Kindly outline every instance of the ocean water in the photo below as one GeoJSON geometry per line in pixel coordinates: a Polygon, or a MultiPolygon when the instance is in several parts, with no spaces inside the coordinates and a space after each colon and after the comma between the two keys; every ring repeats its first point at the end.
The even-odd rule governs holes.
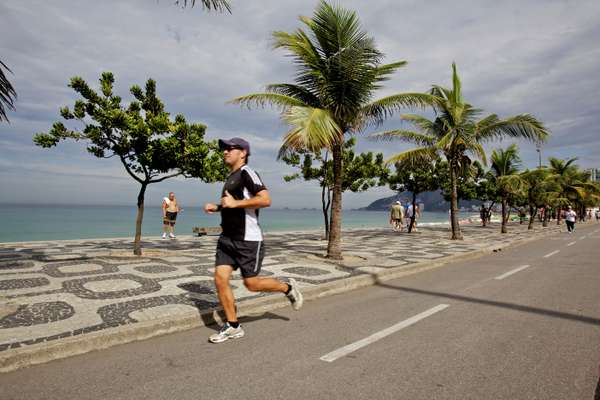
{"type": "MultiPolygon", "coordinates": [[[[95,238],[133,237],[135,230],[136,207],[123,206],[43,206],[1,205],[0,210],[0,219],[3,223],[0,232],[0,242],[32,241],[95,238]]],[[[320,210],[296,210],[262,209],[260,213],[260,223],[265,232],[323,229],[323,218],[320,210]]],[[[367,211],[345,210],[343,213],[342,228],[375,228],[388,227],[389,212],[367,211]]],[[[178,215],[175,234],[192,234],[192,228],[196,226],[218,226],[220,222],[219,214],[207,215],[199,208],[187,207],[178,215]]],[[[145,207],[142,236],[159,236],[162,231],[162,213],[160,207],[145,207]]],[[[443,212],[424,212],[418,223],[425,225],[448,223],[448,214],[443,212]]]]}

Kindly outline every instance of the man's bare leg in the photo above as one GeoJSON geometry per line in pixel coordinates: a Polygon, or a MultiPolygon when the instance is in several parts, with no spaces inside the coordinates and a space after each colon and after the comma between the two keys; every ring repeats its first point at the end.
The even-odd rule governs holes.
{"type": "Polygon", "coordinates": [[[215,278],[215,285],[217,289],[219,300],[223,308],[226,318],[228,322],[236,322],[237,318],[235,308],[235,299],[229,283],[233,270],[232,266],[228,265],[220,265],[215,267],[214,280],[215,278]]]}
{"type": "Polygon", "coordinates": [[[289,285],[278,280],[271,278],[267,278],[251,277],[249,278],[243,278],[244,284],[249,291],[256,292],[278,292],[287,293],[289,285]]]}

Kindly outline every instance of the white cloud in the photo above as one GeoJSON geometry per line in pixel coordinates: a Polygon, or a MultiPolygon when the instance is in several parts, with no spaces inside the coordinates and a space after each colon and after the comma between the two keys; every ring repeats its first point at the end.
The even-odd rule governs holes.
{"type": "MultiPolygon", "coordinates": [[[[2,59],[15,73],[11,78],[19,94],[16,113],[10,113],[11,124],[0,124],[0,161],[9,164],[0,175],[0,186],[14,189],[0,193],[0,202],[13,201],[42,192],[52,192],[57,202],[68,200],[129,203],[137,188],[133,181],[128,183],[119,163],[112,160],[98,160],[85,153],[82,144],[62,144],[49,152],[32,146],[31,135],[47,129],[59,118],[58,108],[73,103],[74,93],[66,86],[71,76],[79,75],[95,86],[100,72],[108,70],[115,72],[117,91],[128,101],[128,88],[153,77],[169,111],[184,114],[189,121],[200,121],[208,125],[208,138],[242,136],[250,140],[254,152],[252,163],[267,182],[275,198],[290,206],[319,206],[318,187],[312,182],[283,183],[282,176],[292,170],[275,159],[285,129],[275,110],[245,110],[225,102],[237,96],[260,90],[268,83],[292,81],[294,68],[283,52],[271,49],[271,31],[299,28],[298,15],[311,15],[317,0],[295,0],[233,1],[234,14],[205,13],[199,8],[181,10],[169,1],[36,1],[6,0],[0,6],[0,36],[11,39],[3,43],[2,59]],[[124,179],[114,181],[120,190],[110,190],[110,179],[120,176],[124,179]]],[[[344,0],[341,5],[357,10],[365,27],[391,61],[406,59],[410,63],[389,81],[377,97],[396,92],[426,90],[434,83],[449,85],[451,61],[457,61],[466,98],[475,105],[504,116],[527,112],[544,119],[554,134],[544,148],[544,155],[578,156],[582,166],[600,166],[596,154],[600,154],[597,93],[600,89],[600,51],[597,44],[600,40],[600,3],[592,0],[570,1],[454,1],[344,0]]],[[[179,180],[158,185],[148,192],[151,199],[172,188],[198,202],[218,196],[218,185],[205,185],[192,180],[179,180]]],[[[345,196],[344,206],[357,208],[382,195],[388,189],[378,189],[362,194],[345,196]]],[[[407,146],[375,143],[360,139],[359,150],[383,151],[387,157],[407,146]]],[[[537,164],[537,154],[532,146],[524,143],[520,145],[527,165],[537,164]]],[[[386,128],[400,125],[395,117],[385,124],[386,128]]]]}

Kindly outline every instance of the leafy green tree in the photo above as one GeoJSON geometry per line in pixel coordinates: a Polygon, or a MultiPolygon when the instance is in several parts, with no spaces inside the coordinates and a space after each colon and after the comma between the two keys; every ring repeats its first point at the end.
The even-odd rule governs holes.
{"type": "Polygon", "coordinates": [[[436,163],[440,160],[430,160],[430,162],[417,162],[407,160],[396,163],[396,173],[388,178],[390,189],[399,192],[408,191],[412,193],[412,197],[411,201],[413,210],[408,230],[410,234],[415,227],[416,211],[416,201],[417,197],[420,193],[437,190],[439,187],[439,179],[437,173],[436,163]]]}
{"type": "Polygon", "coordinates": [[[15,98],[16,100],[17,95],[15,90],[11,83],[8,79],[3,70],[3,69],[9,72],[13,72],[0,60],[0,123],[2,120],[9,121],[6,113],[7,109],[11,110],[15,110],[14,103],[15,98]]]}
{"type": "Polygon", "coordinates": [[[534,220],[541,207],[545,207],[552,202],[550,200],[552,193],[558,191],[560,187],[553,179],[550,179],[550,171],[546,168],[537,168],[533,170],[527,170],[521,173],[521,178],[527,182],[527,205],[529,209],[530,219],[529,217],[528,229],[533,229],[534,220]]]}
{"type": "Polygon", "coordinates": [[[518,154],[518,148],[516,144],[512,144],[505,149],[493,149],[491,156],[491,169],[496,179],[498,189],[501,200],[502,208],[502,216],[501,233],[507,233],[507,224],[510,213],[511,198],[516,200],[519,196],[523,196],[527,189],[527,183],[519,174],[519,168],[521,164],[521,160],[518,154]]]}
{"type": "Polygon", "coordinates": [[[60,113],[63,118],[68,121],[76,120],[81,129],[71,129],[61,122],[55,122],[49,132],[36,134],[33,140],[37,145],[46,148],[54,147],[61,141],[69,139],[88,142],[87,151],[98,158],[119,158],[127,173],[140,185],[137,201],[136,231],[134,245],[134,254],[141,255],[141,231],[144,209],[144,199],[147,186],[178,176],[195,177],[207,182],[223,180],[227,172],[216,143],[204,141],[206,126],[199,124],[188,124],[183,115],[177,115],[173,121],[167,112],[161,100],[157,97],[155,80],[149,79],[143,89],[135,84],[130,90],[135,99],[126,107],[121,104],[122,98],[113,92],[114,76],[109,72],[103,72],[100,79],[100,92],[95,91],[80,77],[72,78],[69,85],[83,99],[76,100],[72,109],[68,107],[61,108],[60,113]]]}
{"type": "MultiPolygon", "coordinates": [[[[287,164],[300,169],[300,172],[283,177],[286,182],[301,178],[307,181],[316,180],[321,188],[321,194],[322,210],[324,219],[325,237],[329,237],[329,228],[331,204],[331,198],[334,184],[333,173],[333,164],[329,151],[313,152],[304,150],[284,149],[280,154],[280,159],[287,164]]],[[[356,138],[350,138],[344,143],[343,154],[343,178],[342,191],[360,192],[365,191],[372,187],[384,185],[389,174],[389,170],[384,164],[382,152],[375,155],[371,152],[356,154],[354,149],[356,142],[356,138]]]]}
{"type": "Polygon", "coordinates": [[[343,173],[343,146],[346,136],[360,132],[368,123],[379,123],[392,113],[405,106],[423,106],[428,95],[416,93],[395,94],[373,102],[374,92],[381,87],[381,83],[407,62],[403,61],[382,65],[383,55],[376,47],[372,38],[363,31],[355,12],[321,1],[312,18],[300,17],[309,30],[297,29],[294,33],[274,32],[275,47],[285,49],[292,57],[297,69],[295,83],[288,83],[268,85],[265,93],[256,93],[234,99],[233,102],[253,106],[273,105],[282,109],[282,117],[292,128],[284,137],[284,146],[316,152],[327,149],[332,156],[334,181],[331,210],[330,232],[326,256],[333,259],[341,259],[341,224],[343,173]]]}
{"type": "Polygon", "coordinates": [[[585,171],[581,171],[578,166],[574,164],[577,158],[572,158],[565,160],[549,157],[549,169],[552,179],[559,185],[553,197],[553,203],[556,209],[557,224],[561,223],[562,209],[570,204],[577,211],[581,219],[585,211],[585,203],[594,199],[599,193],[597,191],[598,186],[594,183],[590,181],[590,174],[585,171]]]}
{"type": "Polygon", "coordinates": [[[481,170],[477,175],[474,182],[475,190],[474,198],[488,204],[487,206],[483,205],[485,213],[482,222],[485,227],[490,221],[491,211],[495,204],[500,200],[496,177],[494,175],[491,170],[485,171],[481,170]]]}
{"type": "Polygon", "coordinates": [[[447,160],[451,192],[451,217],[452,239],[462,239],[458,218],[458,178],[471,161],[468,155],[472,155],[482,160],[486,164],[486,157],[482,144],[506,137],[522,138],[539,142],[544,141],[549,134],[543,124],[527,113],[503,119],[494,114],[479,118],[482,112],[463,100],[461,84],[454,62],[452,68],[452,90],[435,84],[429,93],[430,97],[424,98],[435,111],[435,117],[433,121],[419,115],[405,115],[401,118],[415,127],[417,131],[395,130],[374,134],[373,137],[390,140],[397,139],[413,143],[420,146],[395,155],[390,161],[401,161],[405,159],[431,158],[433,154],[439,154],[447,160]]]}

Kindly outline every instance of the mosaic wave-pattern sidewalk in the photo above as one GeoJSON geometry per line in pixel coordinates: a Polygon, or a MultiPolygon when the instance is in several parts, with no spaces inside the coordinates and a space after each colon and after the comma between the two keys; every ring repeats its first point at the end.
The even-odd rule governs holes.
{"type": "MultiPolygon", "coordinates": [[[[131,256],[131,241],[120,239],[11,243],[0,244],[0,353],[8,351],[154,319],[167,315],[188,315],[218,306],[212,279],[216,237],[196,237],[189,236],[171,240],[145,240],[143,257],[131,256]]],[[[261,275],[295,279],[305,288],[336,280],[477,250],[494,245],[502,246],[531,233],[521,226],[511,227],[510,234],[500,235],[496,227],[465,227],[465,241],[450,241],[447,228],[429,228],[412,235],[372,229],[345,231],[343,237],[345,260],[338,264],[322,258],[327,246],[320,233],[273,233],[266,236],[267,251],[261,275]]],[[[247,291],[237,274],[232,283],[237,300],[243,300],[258,296],[247,291]]]]}

